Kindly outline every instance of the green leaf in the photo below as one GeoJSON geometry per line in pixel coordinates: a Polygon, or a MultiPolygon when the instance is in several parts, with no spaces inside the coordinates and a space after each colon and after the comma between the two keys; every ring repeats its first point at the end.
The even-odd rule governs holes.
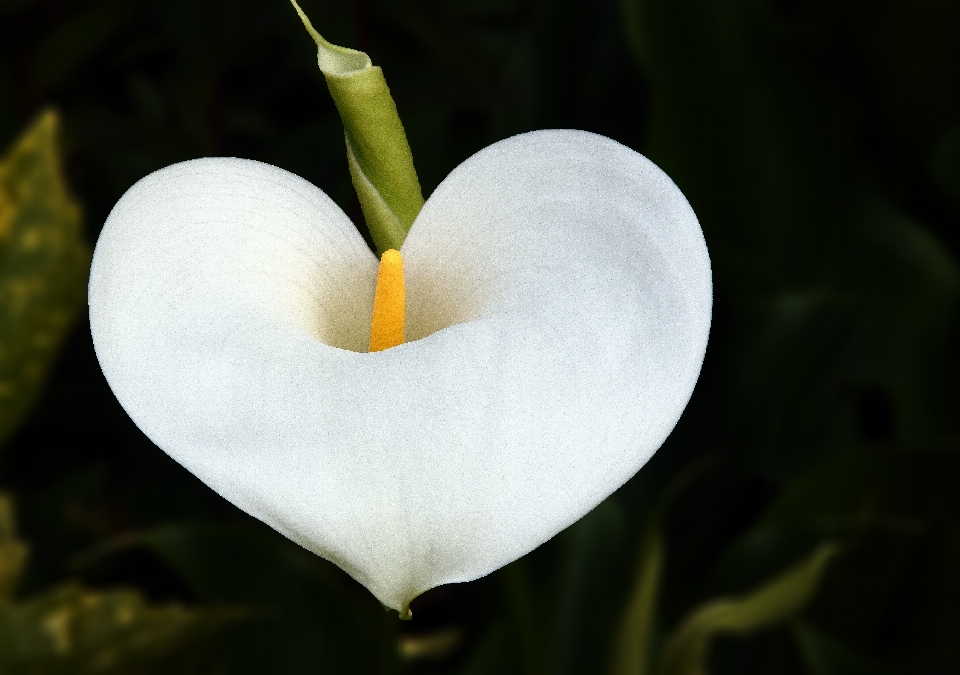
{"type": "Polygon", "coordinates": [[[24,602],[0,607],[0,670],[4,675],[61,673],[67,675],[164,672],[157,660],[211,635],[223,626],[244,616],[240,610],[223,608],[188,609],[175,604],[160,606],[150,605],[138,592],[131,590],[115,590],[107,592],[91,592],[71,583],[24,602]]]}
{"type": "Polygon", "coordinates": [[[77,311],[83,304],[91,253],[82,241],[80,209],[69,195],[62,176],[56,146],[58,119],[54,112],[46,111],[24,134],[0,163],[0,444],[9,436],[37,396],[52,362],[77,311]]]}
{"type": "Polygon", "coordinates": [[[0,608],[11,599],[15,590],[27,558],[28,550],[25,544],[16,537],[15,526],[12,501],[8,495],[0,494],[0,608]]]}
{"type": "Polygon", "coordinates": [[[295,1],[291,0],[305,27],[318,46],[318,63],[343,122],[349,170],[371,235],[380,253],[389,249],[399,249],[424,202],[407,138],[381,69],[373,65],[365,53],[333,45],[322,38],[295,1]]]}
{"type": "Polygon", "coordinates": [[[707,603],[692,612],[680,625],[668,640],[663,652],[660,673],[664,675],[705,675],[710,640],[717,634],[748,634],[782,622],[796,615],[814,594],[827,563],[837,554],[838,546],[832,543],[826,543],[819,546],[809,558],[783,574],[743,597],[734,599],[717,599],[707,603]]]}

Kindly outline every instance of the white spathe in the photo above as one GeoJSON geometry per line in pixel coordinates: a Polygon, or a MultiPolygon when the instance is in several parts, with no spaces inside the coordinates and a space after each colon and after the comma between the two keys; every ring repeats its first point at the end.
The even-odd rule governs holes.
{"type": "Polygon", "coordinates": [[[389,606],[404,611],[412,598],[436,585],[478,579],[530,551],[580,518],[632,476],[650,458],[675,426],[697,381],[708,338],[713,298],[709,257],[696,216],[676,185],[651,161],[608,138],[584,132],[551,130],[519,135],[486,148],[457,167],[428,199],[403,246],[407,293],[407,343],[378,353],[366,353],[378,261],[344,213],[319,189],[295,175],[266,164],[236,158],[208,158],[180,163],[155,172],[135,184],[113,208],[96,246],[89,287],[91,332],[102,371],[124,409],[153,442],[229,501],[311,551],[338,564],[389,606]]]}

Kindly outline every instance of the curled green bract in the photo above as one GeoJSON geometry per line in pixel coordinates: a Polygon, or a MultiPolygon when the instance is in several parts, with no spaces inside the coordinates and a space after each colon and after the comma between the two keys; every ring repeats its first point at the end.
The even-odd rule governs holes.
{"type": "Polygon", "coordinates": [[[331,44],[316,31],[295,0],[291,0],[306,29],[317,44],[318,62],[343,123],[349,170],[370,232],[379,253],[392,248],[399,250],[424,201],[406,136],[381,68],[372,65],[370,58],[365,53],[331,44]]]}

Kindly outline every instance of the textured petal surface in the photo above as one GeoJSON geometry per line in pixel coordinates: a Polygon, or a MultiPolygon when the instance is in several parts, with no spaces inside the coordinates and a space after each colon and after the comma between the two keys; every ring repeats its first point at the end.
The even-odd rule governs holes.
{"type": "Polygon", "coordinates": [[[577,131],[541,131],[514,137],[487,148],[460,165],[430,196],[402,248],[407,278],[407,343],[381,352],[365,354],[378,263],[344,214],[316,187],[275,167],[240,159],[204,159],[174,165],[142,179],[114,207],[97,245],[90,281],[91,330],[102,369],[123,407],[155,443],[232,503],[349,572],[388,606],[402,610],[415,595],[437,585],[480,577],[533,549],[586,513],[639,470],[673,429],[696,383],[707,343],[712,297],[709,257],[695,215],[671,179],[642,156],[604,137],[577,131]]]}

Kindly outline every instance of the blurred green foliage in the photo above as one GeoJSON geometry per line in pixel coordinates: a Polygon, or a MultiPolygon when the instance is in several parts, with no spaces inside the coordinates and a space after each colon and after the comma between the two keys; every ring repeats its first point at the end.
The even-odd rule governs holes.
{"type": "MultiPolygon", "coordinates": [[[[960,4],[951,1],[643,0],[599,2],[547,0],[303,1],[301,6],[327,40],[366,51],[383,69],[408,135],[425,196],[468,155],[503,137],[536,128],[569,127],[603,133],[647,155],[673,176],[701,219],[714,266],[716,307],[705,367],[689,407],[666,445],[638,475],[581,521],[520,561],[477,582],[435,589],[414,601],[414,621],[402,625],[343,573],[233,509],[149,443],[121,411],[98,370],[85,324],[72,333],[38,402],[0,455],[0,487],[16,495],[23,538],[32,549],[17,595],[29,604],[70,582],[109,595],[116,586],[135,587],[152,608],[179,601],[200,614],[221,605],[244,607],[250,614],[182,648],[183,673],[579,673],[662,666],[659,657],[698,614],[721,598],[750,599],[833,540],[841,549],[788,617],[745,635],[712,633],[704,664],[710,674],[939,674],[960,672],[960,391],[958,314],[960,226],[960,4]],[[710,463],[667,500],[668,487],[705,457],[710,463]]],[[[303,29],[287,3],[250,0],[1,0],[0,5],[0,143],[9,148],[41,108],[54,103],[63,116],[66,175],[86,214],[88,246],[117,198],[139,178],[170,163],[205,155],[235,155],[272,163],[309,179],[330,194],[362,228],[363,218],[346,169],[342,129],[303,29]]]]}
{"type": "Polygon", "coordinates": [[[56,146],[57,115],[48,111],[35,121],[0,162],[0,445],[9,436],[35,399],[71,323],[82,304],[90,254],[80,235],[80,210],[68,193],[62,177],[56,146]]]}
{"type": "Polygon", "coordinates": [[[747,635],[772,626],[792,617],[806,605],[816,588],[828,562],[838,552],[834,544],[823,544],[805,561],[742,598],[733,599],[721,598],[705,604],[694,611],[679,625],[664,647],[660,671],[665,675],[706,675],[709,645],[714,636],[724,634],[747,635]]]}
{"type": "Polygon", "coordinates": [[[186,609],[177,605],[151,607],[138,592],[131,590],[114,590],[106,592],[89,592],[76,584],[68,583],[24,601],[14,602],[11,596],[27,557],[27,546],[16,538],[11,500],[5,495],[0,495],[0,671],[6,675],[161,673],[176,670],[181,673],[186,663],[174,660],[185,646],[202,640],[225,624],[243,617],[239,611],[220,608],[186,609]]]}

